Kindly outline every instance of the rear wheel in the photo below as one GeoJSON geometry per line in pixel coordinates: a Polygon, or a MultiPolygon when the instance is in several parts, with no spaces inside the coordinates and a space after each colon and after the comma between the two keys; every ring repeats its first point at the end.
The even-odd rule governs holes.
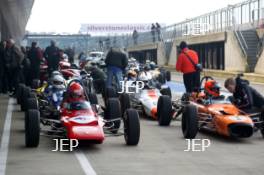
{"type": "Polygon", "coordinates": [[[23,87],[21,102],[21,110],[24,111],[26,110],[27,100],[30,96],[31,95],[33,95],[29,93],[31,93],[31,89],[29,87],[25,87],[24,89],[23,87]]]}
{"type": "Polygon", "coordinates": [[[40,116],[39,111],[35,110],[28,110],[25,114],[25,141],[26,147],[37,147],[39,145],[40,131],[40,116]]]}
{"type": "Polygon", "coordinates": [[[172,105],[171,98],[168,96],[160,96],[158,102],[157,111],[158,121],[160,126],[169,126],[171,122],[172,118],[172,105]]]}
{"type": "Polygon", "coordinates": [[[36,89],[40,87],[40,80],[38,79],[33,79],[31,86],[32,86],[32,89],[36,89]]]}
{"type": "Polygon", "coordinates": [[[195,106],[191,105],[186,105],[183,112],[182,117],[182,131],[185,139],[191,139],[195,138],[198,132],[198,115],[197,108],[195,106]]]}
{"type": "Polygon", "coordinates": [[[115,120],[113,121],[109,121],[108,124],[108,125],[113,126],[110,128],[110,132],[115,133],[117,133],[119,128],[120,128],[121,120],[121,116],[122,116],[121,112],[121,108],[119,100],[116,98],[109,98],[107,101],[106,105],[106,109],[104,118],[107,120],[115,120]]]}
{"type": "Polygon", "coordinates": [[[134,109],[128,109],[125,111],[124,120],[124,134],[125,140],[127,145],[137,145],[139,143],[140,137],[140,125],[139,116],[136,110],[134,109]]]}
{"type": "Polygon", "coordinates": [[[158,80],[161,84],[165,84],[166,82],[166,81],[165,77],[163,73],[160,73],[158,76],[157,80],[158,78],[158,80]]]}
{"type": "Polygon", "coordinates": [[[26,107],[27,105],[27,110],[38,110],[38,102],[36,98],[28,98],[27,100],[27,104],[26,107]]]}
{"type": "Polygon", "coordinates": [[[92,93],[89,93],[88,96],[88,98],[91,104],[93,105],[94,103],[94,105],[98,104],[98,100],[96,94],[92,93]]]}
{"type": "Polygon", "coordinates": [[[115,98],[119,96],[118,95],[116,89],[113,87],[108,87],[105,89],[104,96],[105,101],[106,103],[107,99],[111,98],[115,98]]]}
{"type": "Polygon", "coordinates": [[[162,88],[160,91],[161,94],[164,95],[168,95],[166,96],[172,97],[171,89],[168,87],[166,88],[162,88]]]}
{"type": "Polygon", "coordinates": [[[165,72],[166,78],[167,81],[171,81],[171,72],[169,71],[167,71],[165,72]]]}
{"type": "Polygon", "coordinates": [[[260,131],[262,135],[263,139],[264,137],[264,112],[262,112],[260,118],[260,123],[261,121],[260,127],[260,131]]]}
{"type": "Polygon", "coordinates": [[[122,118],[126,110],[130,108],[131,106],[130,102],[130,98],[128,94],[122,93],[124,94],[121,94],[119,99],[120,99],[121,108],[122,116],[122,118]]]}
{"type": "Polygon", "coordinates": [[[19,85],[16,92],[17,104],[20,104],[21,102],[21,98],[22,92],[25,87],[25,84],[19,84],[19,85]]]}

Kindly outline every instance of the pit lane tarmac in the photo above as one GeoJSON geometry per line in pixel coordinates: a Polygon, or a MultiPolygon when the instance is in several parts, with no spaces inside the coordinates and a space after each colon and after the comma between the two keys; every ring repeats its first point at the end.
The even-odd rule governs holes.
{"type": "MultiPolygon", "coordinates": [[[[203,152],[184,152],[187,148],[187,143],[183,138],[180,125],[180,121],[174,121],[170,127],[159,127],[156,121],[141,117],[141,136],[139,145],[135,147],[126,146],[123,137],[107,137],[104,143],[100,145],[91,145],[83,146],[72,152],[53,152],[55,145],[54,141],[50,138],[41,135],[40,143],[38,148],[25,148],[24,143],[24,113],[19,111],[19,106],[13,103],[12,117],[10,131],[10,137],[8,145],[8,153],[6,159],[5,172],[0,173],[0,175],[63,175],[68,175],[72,174],[79,175],[89,174],[93,173],[105,175],[154,175],[168,175],[172,174],[189,175],[204,175],[208,174],[213,175],[232,175],[236,174],[245,175],[251,174],[258,175],[263,175],[264,171],[263,169],[264,155],[264,141],[259,132],[249,139],[235,140],[225,138],[208,133],[199,133],[196,139],[209,139],[211,143],[210,147],[203,152]]],[[[9,97],[1,95],[0,98],[0,140],[2,141],[4,124],[6,119],[9,97]]],[[[176,96],[174,90],[172,95],[176,96]]]]}

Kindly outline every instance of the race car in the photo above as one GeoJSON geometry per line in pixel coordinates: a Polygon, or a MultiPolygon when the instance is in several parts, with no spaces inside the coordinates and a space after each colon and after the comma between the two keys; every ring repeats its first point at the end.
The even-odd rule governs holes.
{"type": "Polygon", "coordinates": [[[182,114],[181,127],[182,125],[182,131],[185,138],[191,139],[196,137],[198,131],[203,129],[211,131],[224,136],[238,138],[246,138],[252,136],[254,132],[260,130],[264,137],[264,117],[262,111],[257,111],[253,113],[246,113],[240,110],[233,104],[224,96],[220,94],[220,88],[217,82],[213,78],[209,77],[204,77],[201,82],[201,84],[204,84],[204,88],[201,88],[201,91],[190,94],[183,95],[183,98],[175,101],[173,101],[167,96],[161,96],[158,101],[158,110],[157,114],[159,123],[162,126],[166,126],[170,125],[171,120],[182,114]]]}
{"type": "MultiPolygon", "coordinates": [[[[162,94],[165,95],[171,96],[171,91],[169,87],[165,85],[161,85],[154,80],[153,81],[151,74],[148,72],[143,72],[145,71],[141,72],[140,72],[138,77],[137,77],[136,81],[125,81],[125,86],[127,86],[123,89],[129,89],[130,92],[121,93],[119,97],[121,105],[121,109],[123,112],[127,109],[131,107],[136,109],[147,116],[151,118],[156,120],[157,118],[157,103],[159,98],[162,94]],[[137,87],[136,84],[137,84],[142,87],[137,87]],[[141,88],[137,91],[137,88],[141,88]]],[[[106,93],[107,91],[107,96],[112,96],[108,94],[114,94],[116,93],[114,89],[112,88],[107,88],[106,93]]]]}
{"type": "Polygon", "coordinates": [[[27,100],[32,102],[35,100],[35,105],[28,106],[28,108],[25,114],[25,143],[27,147],[37,147],[39,144],[40,136],[40,132],[47,136],[71,139],[75,139],[85,141],[90,141],[93,143],[102,143],[105,139],[106,136],[115,136],[124,135],[125,139],[127,145],[136,145],[139,143],[140,133],[140,125],[137,111],[133,109],[127,109],[123,116],[121,113],[119,100],[114,98],[108,99],[105,109],[99,105],[95,94],[88,94],[83,90],[83,86],[81,81],[77,79],[73,79],[68,83],[61,107],[57,114],[47,115],[42,115],[37,102],[33,97],[27,100]],[[124,132],[121,131],[121,121],[123,121],[123,125],[124,132]],[[49,127],[49,129],[40,129],[45,127],[40,127],[40,125],[49,127]]]}
{"type": "Polygon", "coordinates": [[[168,81],[171,81],[171,72],[162,67],[159,67],[155,62],[148,60],[147,59],[145,64],[141,64],[136,61],[136,59],[132,58],[130,58],[128,64],[127,68],[126,69],[128,79],[129,79],[135,75],[136,75],[141,71],[147,71],[151,74],[152,78],[152,79],[157,80],[160,84],[164,84],[168,81]]]}

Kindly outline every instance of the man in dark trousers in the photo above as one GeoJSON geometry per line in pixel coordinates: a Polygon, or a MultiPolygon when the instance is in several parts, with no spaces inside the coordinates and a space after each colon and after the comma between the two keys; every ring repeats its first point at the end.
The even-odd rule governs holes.
{"type": "Polygon", "coordinates": [[[123,81],[123,72],[128,64],[128,59],[126,54],[120,49],[115,49],[111,48],[106,57],[105,62],[105,63],[107,67],[107,86],[112,86],[113,81],[113,77],[115,77],[117,85],[120,90],[121,86],[121,81],[123,81]]]}
{"type": "Polygon", "coordinates": [[[156,26],[153,24],[151,26],[151,30],[152,40],[154,43],[156,39],[155,34],[156,30],[156,26]]]}
{"type": "Polygon", "coordinates": [[[52,40],[51,43],[51,45],[46,48],[44,53],[44,57],[46,58],[48,66],[48,71],[50,76],[52,72],[56,70],[58,70],[58,69],[60,58],[59,51],[61,50],[56,46],[56,42],[52,40]]]}
{"type": "Polygon", "coordinates": [[[180,43],[180,45],[181,53],[179,54],[178,59],[176,65],[176,70],[183,73],[183,79],[186,91],[188,93],[194,92],[194,91],[199,89],[200,85],[200,73],[196,68],[195,64],[197,65],[199,62],[198,54],[193,50],[189,49],[187,43],[184,41],[180,43]]]}
{"type": "Polygon", "coordinates": [[[7,70],[7,74],[6,76],[9,87],[10,96],[11,96],[15,95],[16,89],[18,86],[20,74],[22,73],[21,70],[22,63],[24,58],[24,55],[19,48],[15,45],[15,41],[13,39],[9,39],[7,42],[5,54],[5,62],[7,70]]]}
{"type": "Polygon", "coordinates": [[[39,79],[40,77],[40,64],[43,54],[42,56],[42,52],[40,48],[38,47],[37,46],[37,42],[32,42],[30,50],[28,52],[28,57],[29,59],[31,64],[30,65],[30,76],[31,74],[30,81],[31,86],[34,79],[39,79]]]}
{"type": "Polygon", "coordinates": [[[6,46],[6,41],[2,41],[0,44],[0,93],[6,93],[7,89],[6,88],[6,82],[4,81],[5,71],[5,58],[4,58],[6,46]]]}
{"type": "Polygon", "coordinates": [[[158,41],[161,41],[161,27],[159,23],[156,23],[156,28],[158,39],[158,41]]]}

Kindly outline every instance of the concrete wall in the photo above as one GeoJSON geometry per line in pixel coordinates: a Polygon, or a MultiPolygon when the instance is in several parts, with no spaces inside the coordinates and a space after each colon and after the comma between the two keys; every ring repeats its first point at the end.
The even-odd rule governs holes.
{"type": "Polygon", "coordinates": [[[177,50],[177,46],[179,46],[181,41],[185,41],[190,45],[197,44],[208,43],[220,41],[225,41],[226,36],[224,32],[220,33],[197,36],[187,37],[178,38],[174,40],[172,50],[170,54],[169,63],[168,65],[171,66],[175,66],[177,59],[177,55],[178,51],[177,50]]]}
{"type": "Polygon", "coordinates": [[[255,73],[260,74],[264,74],[264,52],[262,52],[261,56],[260,56],[256,66],[255,69],[255,73]]]}
{"type": "Polygon", "coordinates": [[[246,71],[247,66],[247,62],[245,56],[244,56],[242,51],[236,38],[234,32],[227,32],[227,38],[225,44],[225,70],[228,71],[236,71],[242,72],[246,71]]]}
{"type": "Polygon", "coordinates": [[[209,43],[223,41],[225,42],[225,70],[227,71],[238,72],[245,71],[247,66],[247,62],[245,57],[244,56],[237,40],[234,34],[234,32],[223,32],[219,33],[211,34],[200,36],[185,37],[174,39],[173,44],[169,59],[170,60],[166,60],[165,55],[165,51],[163,43],[153,44],[154,43],[144,45],[140,45],[129,48],[128,47],[128,51],[134,51],[151,49],[156,48],[157,50],[157,56],[158,64],[161,65],[168,63],[168,66],[173,67],[175,66],[177,59],[177,52],[178,54],[177,47],[179,45],[181,41],[185,41],[189,44],[191,45],[196,44],[209,43]]]}
{"type": "Polygon", "coordinates": [[[35,0],[0,0],[0,6],[1,26],[1,30],[0,28],[2,40],[3,39],[13,38],[17,41],[20,41],[22,38],[25,32],[25,28],[29,18],[34,1],[35,0]]]}

